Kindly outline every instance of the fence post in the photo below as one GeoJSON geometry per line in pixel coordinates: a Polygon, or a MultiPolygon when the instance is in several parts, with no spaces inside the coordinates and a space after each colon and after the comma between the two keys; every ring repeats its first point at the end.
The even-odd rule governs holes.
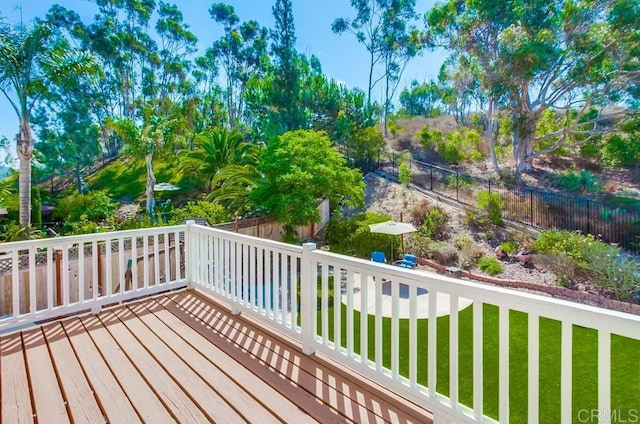
{"type": "Polygon", "coordinates": [[[302,344],[302,350],[305,355],[312,355],[315,351],[313,343],[315,334],[315,325],[316,310],[315,303],[317,288],[317,280],[313,262],[311,256],[312,251],[316,249],[316,243],[304,243],[303,247],[301,263],[300,298],[300,309],[301,315],[300,320],[301,324],[302,344]]]}
{"type": "Polygon", "coordinates": [[[490,196],[491,193],[491,180],[488,180],[488,190],[490,196]]]}
{"type": "Polygon", "coordinates": [[[530,225],[534,226],[534,219],[533,202],[533,190],[530,190],[530,225]]]}
{"type": "Polygon", "coordinates": [[[590,201],[588,198],[586,203],[587,213],[587,234],[591,234],[590,226],[591,218],[590,209],[591,211],[590,205],[590,201]]]}
{"type": "MultiPolygon", "coordinates": [[[[192,286],[193,282],[193,269],[194,262],[191,257],[193,253],[192,241],[194,238],[192,234],[192,227],[195,223],[195,220],[186,220],[185,238],[184,242],[185,254],[185,277],[189,286],[192,286]]],[[[178,247],[176,242],[176,255],[178,255],[178,247]]],[[[178,275],[179,270],[176,270],[176,278],[178,275]]]]}
{"type": "Polygon", "coordinates": [[[459,201],[459,174],[457,170],[456,173],[456,201],[459,201]]]}
{"type": "Polygon", "coordinates": [[[430,165],[430,191],[433,191],[433,167],[434,166],[430,165]]]}

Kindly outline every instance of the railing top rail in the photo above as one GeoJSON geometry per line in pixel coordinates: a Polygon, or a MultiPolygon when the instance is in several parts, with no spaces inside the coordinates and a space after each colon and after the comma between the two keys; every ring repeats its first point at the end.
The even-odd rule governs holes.
{"type": "Polygon", "coordinates": [[[151,236],[157,234],[163,234],[168,232],[183,231],[186,229],[186,225],[176,225],[174,226],[169,226],[118,231],[80,235],[56,237],[22,241],[2,243],[0,245],[0,252],[3,251],[28,249],[32,247],[43,247],[56,246],[62,244],[72,244],[96,240],[103,241],[109,239],[115,239],[123,237],[142,236],[151,236]]]}
{"type": "Polygon", "coordinates": [[[293,253],[302,254],[302,247],[297,245],[288,244],[267,239],[233,232],[221,229],[194,224],[192,224],[190,229],[200,233],[214,233],[221,237],[227,238],[240,239],[253,244],[257,244],[282,251],[287,251],[293,253]]]}
{"type": "Polygon", "coordinates": [[[325,261],[354,270],[378,272],[410,286],[422,286],[420,282],[428,283],[430,287],[438,292],[453,294],[473,300],[560,321],[568,320],[575,324],[596,329],[603,329],[623,336],[640,339],[640,316],[578,303],[502,287],[453,278],[426,271],[407,269],[387,264],[381,264],[361,259],[318,250],[314,250],[315,259],[319,262],[325,261]]]}

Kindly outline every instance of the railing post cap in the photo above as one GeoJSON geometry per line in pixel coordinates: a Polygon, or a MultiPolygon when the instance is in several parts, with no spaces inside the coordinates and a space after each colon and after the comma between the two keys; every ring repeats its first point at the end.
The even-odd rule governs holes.
{"type": "Polygon", "coordinates": [[[315,250],[316,248],[316,243],[312,242],[307,242],[303,243],[303,249],[308,251],[315,250]]]}
{"type": "Polygon", "coordinates": [[[194,225],[196,224],[196,221],[194,220],[186,220],[185,223],[187,226],[194,225]]]}

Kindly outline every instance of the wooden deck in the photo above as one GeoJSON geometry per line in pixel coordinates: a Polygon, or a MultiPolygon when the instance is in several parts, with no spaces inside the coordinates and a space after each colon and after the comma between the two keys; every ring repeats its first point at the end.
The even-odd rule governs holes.
{"type": "Polygon", "coordinates": [[[317,355],[305,357],[297,344],[274,334],[247,318],[231,315],[227,309],[196,290],[182,290],[128,303],[102,311],[99,315],[86,315],[67,318],[18,332],[0,336],[0,423],[28,422],[51,423],[100,423],[169,422],[192,423],[218,422],[227,423],[381,422],[420,423],[431,422],[431,415],[424,410],[317,355]]]}

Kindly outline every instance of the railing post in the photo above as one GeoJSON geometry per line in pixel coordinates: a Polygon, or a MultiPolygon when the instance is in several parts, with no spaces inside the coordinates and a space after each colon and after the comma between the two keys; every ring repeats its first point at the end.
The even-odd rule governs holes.
{"type": "Polygon", "coordinates": [[[311,252],[316,249],[316,243],[304,243],[303,247],[301,263],[301,278],[300,285],[301,299],[300,303],[302,343],[302,349],[304,354],[309,355],[313,354],[315,351],[313,344],[315,333],[315,327],[316,309],[314,301],[316,297],[317,287],[317,280],[314,270],[314,264],[311,257],[311,252]]]}
{"type": "MultiPolygon", "coordinates": [[[[193,250],[191,245],[192,239],[191,229],[195,222],[194,220],[187,220],[186,225],[184,241],[185,257],[185,275],[188,286],[191,287],[193,286],[193,263],[192,254],[191,254],[193,250]]],[[[176,255],[178,255],[178,250],[177,239],[176,242],[176,255]]],[[[176,270],[176,277],[178,274],[178,270],[176,270]]]]}

